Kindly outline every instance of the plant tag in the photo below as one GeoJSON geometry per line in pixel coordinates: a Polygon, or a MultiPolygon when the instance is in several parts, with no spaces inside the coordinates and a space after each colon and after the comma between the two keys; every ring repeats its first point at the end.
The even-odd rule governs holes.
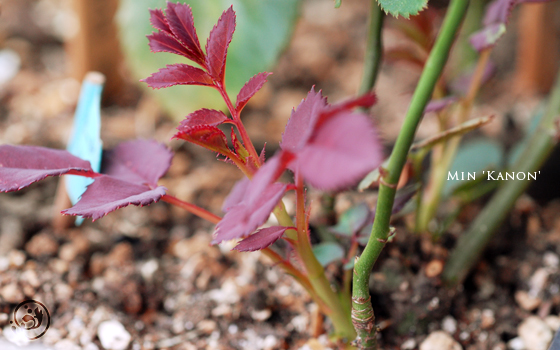
{"type": "MultiPolygon", "coordinates": [[[[92,170],[100,173],[102,152],[102,142],[100,138],[100,126],[101,122],[100,113],[100,109],[101,95],[105,78],[101,73],[95,72],[90,72],[85,77],[82,85],[79,99],[74,118],[74,123],[72,133],[66,149],[73,155],[82,159],[90,162],[92,170]]],[[[76,204],[86,189],[93,182],[92,178],[70,175],[65,177],[65,186],[72,205],[76,204]]],[[[75,225],[79,225],[83,222],[83,217],[77,215],[75,225]]]]}

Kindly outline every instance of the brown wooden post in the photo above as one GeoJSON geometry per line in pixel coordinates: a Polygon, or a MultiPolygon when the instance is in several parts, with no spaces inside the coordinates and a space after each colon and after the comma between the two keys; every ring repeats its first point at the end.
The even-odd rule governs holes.
{"type": "Polygon", "coordinates": [[[519,15],[518,32],[519,38],[518,43],[515,79],[517,92],[525,94],[538,93],[545,93],[549,91],[552,85],[558,65],[559,57],[558,53],[559,45],[555,22],[559,18],[555,15],[559,13],[556,2],[549,2],[547,3],[525,3],[521,6],[519,15]]]}
{"type": "Polygon", "coordinates": [[[72,6],[79,21],[79,29],[74,37],[66,41],[66,48],[69,59],[71,74],[77,81],[82,81],[88,71],[97,71],[103,73],[107,78],[104,90],[104,98],[112,102],[118,102],[119,96],[123,91],[124,85],[124,78],[120,75],[123,56],[119,44],[116,25],[114,19],[118,6],[118,0],[72,0],[72,6]]]}

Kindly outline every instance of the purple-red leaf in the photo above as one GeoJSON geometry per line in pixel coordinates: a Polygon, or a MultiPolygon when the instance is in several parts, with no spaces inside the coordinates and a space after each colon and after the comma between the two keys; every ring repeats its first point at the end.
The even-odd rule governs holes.
{"type": "Polygon", "coordinates": [[[229,7],[222,15],[210,33],[206,46],[206,65],[211,76],[218,82],[223,82],[224,80],[225,69],[228,47],[232,39],[236,24],[236,17],[232,7],[229,7]]]}
{"type": "Polygon", "coordinates": [[[473,48],[479,52],[483,50],[491,47],[495,45],[500,38],[504,35],[506,31],[506,27],[505,23],[494,23],[477,32],[470,36],[469,41],[473,48]]]}
{"type": "Polygon", "coordinates": [[[130,205],[145,206],[157,201],[166,193],[166,189],[161,186],[155,188],[151,188],[145,185],[140,185],[105,175],[95,179],[95,181],[88,188],[76,205],[69,209],[62,211],[63,214],[70,215],[77,215],[92,219],[94,221],[117,209],[130,205]]]}
{"type": "Polygon", "coordinates": [[[0,148],[0,192],[7,192],[19,190],[49,176],[55,176],[67,174],[91,177],[99,176],[92,169],[89,162],[76,157],[64,150],[55,150],[41,147],[29,146],[22,146],[2,145],[0,148]]]}
{"type": "Polygon", "coordinates": [[[190,114],[180,123],[179,130],[183,130],[188,128],[197,126],[204,125],[216,126],[221,124],[228,119],[223,112],[217,110],[205,109],[200,109],[190,114]]]}
{"type": "Polygon", "coordinates": [[[351,100],[333,105],[328,105],[326,99],[320,94],[311,89],[306,99],[293,111],[282,138],[281,149],[295,154],[295,160],[289,165],[290,169],[300,172],[308,183],[320,189],[333,190],[348,186],[365,174],[379,165],[382,159],[382,147],[378,140],[373,126],[366,115],[350,112],[352,108],[359,106],[371,106],[376,100],[374,93],[351,100]]]}
{"type": "Polygon", "coordinates": [[[438,112],[442,110],[450,105],[454,103],[458,100],[458,98],[454,96],[449,96],[447,97],[430,101],[425,108],[424,113],[438,112]]]}
{"type": "Polygon", "coordinates": [[[254,251],[259,250],[266,248],[278,240],[284,233],[288,228],[281,226],[273,226],[256,231],[255,233],[239,242],[233,249],[242,252],[254,251]]]}
{"type": "Polygon", "coordinates": [[[507,24],[512,10],[514,6],[519,0],[495,0],[487,6],[485,14],[483,21],[484,26],[488,26],[497,23],[502,23],[507,24]]]}
{"type": "Polygon", "coordinates": [[[224,201],[222,208],[222,212],[226,212],[231,208],[238,204],[242,201],[247,189],[251,182],[251,180],[245,177],[237,182],[232,189],[229,194],[224,201]]]}
{"type": "Polygon", "coordinates": [[[181,124],[177,129],[180,131],[172,137],[185,140],[196,144],[229,157],[233,156],[227,144],[227,140],[224,133],[221,130],[214,126],[208,125],[202,125],[191,127],[184,127],[181,124]]]}
{"type": "Polygon", "coordinates": [[[262,87],[267,81],[267,77],[273,73],[263,72],[252,77],[242,88],[237,96],[236,109],[238,112],[242,110],[247,103],[262,87]]]}
{"type": "Polygon", "coordinates": [[[157,72],[152,74],[151,76],[140,81],[146,82],[151,88],[158,89],[178,85],[198,85],[209,86],[213,85],[212,78],[207,73],[200,69],[186,64],[174,64],[172,65],[168,65],[157,72]]]}
{"type": "Polygon", "coordinates": [[[314,129],[317,120],[322,110],[324,110],[327,105],[327,100],[321,94],[321,92],[315,92],[313,87],[305,99],[301,102],[297,108],[293,110],[290,118],[287,123],[285,131],[282,136],[282,140],[280,145],[283,150],[287,150],[293,152],[299,150],[306,144],[314,129]]]}
{"type": "Polygon", "coordinates": [[[282,197],[286,188],[286,184],[275,183],[270,185],[257,195],[252,191],[250,185],[246,193],[254,193],[254,200],[250,201],[245,198],[242,202],[229,209],[223,219],[217,224],[212,243],[217,244],[223,241],[230,240],[247,236],[265,222],[274,208],[282,197]]]}
{"type": "Polygon", "coordinates": [[[160,30],[170,35],[172,35],[172,33],[168,23],[162,10],[160,9],[151,9],[149,10],[150,14],[150,22],[155,29],[160,30]]]}
{"type": "Polygon", "coordinates": [[[160,31],[159,32],[155,32],[150,35],[146,35],[149,41],[149,46],[152,52],[166,52],[175,54],[183,56],[191,60],[195,60],[196,58],[191,51],[186,48],[174,37],[164,32],[160,31]]]}
{"type": "Polygon", "coordinates": [[[480,30],[471,35],[470,40],[471,45],[478,51],[482,51],[495,45],[498,40],[502,37],[506,30],[506,26],[508,22],[513,8],[516,4],[525,3],[546,2],[551,0],[495,0],[487,6],[483,22],[484,27],[480,30]]]}
{"type": "Polygon", "coordinates": [[[334,190],[346,187],[354,183],[381,164],[383,157],[382,146],[378,139],[373,126],[366,115],[349,112],[344,112],[326,121],[316,132],[312,140],[296,154],[296,158],[290,166],[295,172],[300,171],[306,181],[316,188],[326,190],[334,190]]]}
{"type": "Polygon", "coordinates": [[[249,183],[239,182],[231,193],[226,199],[224,207],[227,211],[226,215],[217,225],[214,235],[213,244],[216,244],[226,240],[230,240],[247,236],[254,231],[267,220],[270,214],[282,197],[287,186],[280,183],[274,183],[286,168],[286,164],[292,160],[293,155],[283,151],[281,154],[272,158],[261,167],[249,183]]]}
{"type": "Polygon", "coordinates": [[[166,18],[170,28],[176,38],[192,53],[195,58],[194,61],[204,66],[204,62],[205,56],[201,48],[194,24],[194,21],[191,9],[189,5],[170,2],[167,1],[166,18]]]}
{"type": "Polygon", "coordinates": [[[153,188],[157,187],[157,181],[166,173],[170,166],[173,154],[165,145],[153,141],[143,140],[136,140],[119,144],[116,148],[106,153],[106,165],[104,171],[105,174],[125,181],[139,185],[147,185],[153,188]]]}

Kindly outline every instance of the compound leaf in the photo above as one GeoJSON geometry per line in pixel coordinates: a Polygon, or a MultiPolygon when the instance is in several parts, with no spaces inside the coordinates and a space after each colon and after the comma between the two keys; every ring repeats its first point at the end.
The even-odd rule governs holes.
{"type": "MultiPolygon", "coordinates": [[[[288,42],[294,27],[300,4],[300,0],[236,0],[234,6],[237,17],[236,34],[228,49],[227,68],[226,72],[227,90],[230,96],[235,96],[249,78],[258,73],[272,68],[282,50],[288,42]]],[[[142,79],[168,64],[183,62],[181,57],[166,53],[151,54],[148,42],[142,34],[151,34],[153,30],[146,8],[167,7],[165,0],[120,0],[117,20],[120,31],[121,41],[127,59],[127,63],[136,79],[142,79]]],[[[177,121],[182,120],[187,112],[202,108],[225,109],[225,104],[217,91],[195,87],[176,87],[150,92],[177,121]]],[[[206,42],[207,36],[223,11],[233,3],[228,0],[201,1],[197,0],[181,0],[180,3],[189,3],[192,9],[197,31],[201,43],[206,42]]]]}

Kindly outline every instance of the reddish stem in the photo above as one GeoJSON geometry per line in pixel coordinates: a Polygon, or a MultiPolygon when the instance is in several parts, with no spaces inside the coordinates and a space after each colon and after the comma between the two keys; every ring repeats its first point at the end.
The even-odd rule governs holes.
{"type": "Polygon", "coordinates": [[[260,160],[257,152],[242,123],[238,112],[232,103],[230,98],[225,89],[225,84],[216,85],[217,90],[219,91],[226,104],[229,111],[232,116],[234,124],[235,124],[239,132],[244,144],[252,158],[253,158],[256,166],[260,166],[260,160]]]}
{"type": "Polygon", "coordinates": [[[208,211],[193,204],[180,200],[173,196],[168,195],[164,195],[161,199],[166,202],[184,209],[195,215],[196,215],[214,224],[218,224],[222,218],[208,211]]]}

